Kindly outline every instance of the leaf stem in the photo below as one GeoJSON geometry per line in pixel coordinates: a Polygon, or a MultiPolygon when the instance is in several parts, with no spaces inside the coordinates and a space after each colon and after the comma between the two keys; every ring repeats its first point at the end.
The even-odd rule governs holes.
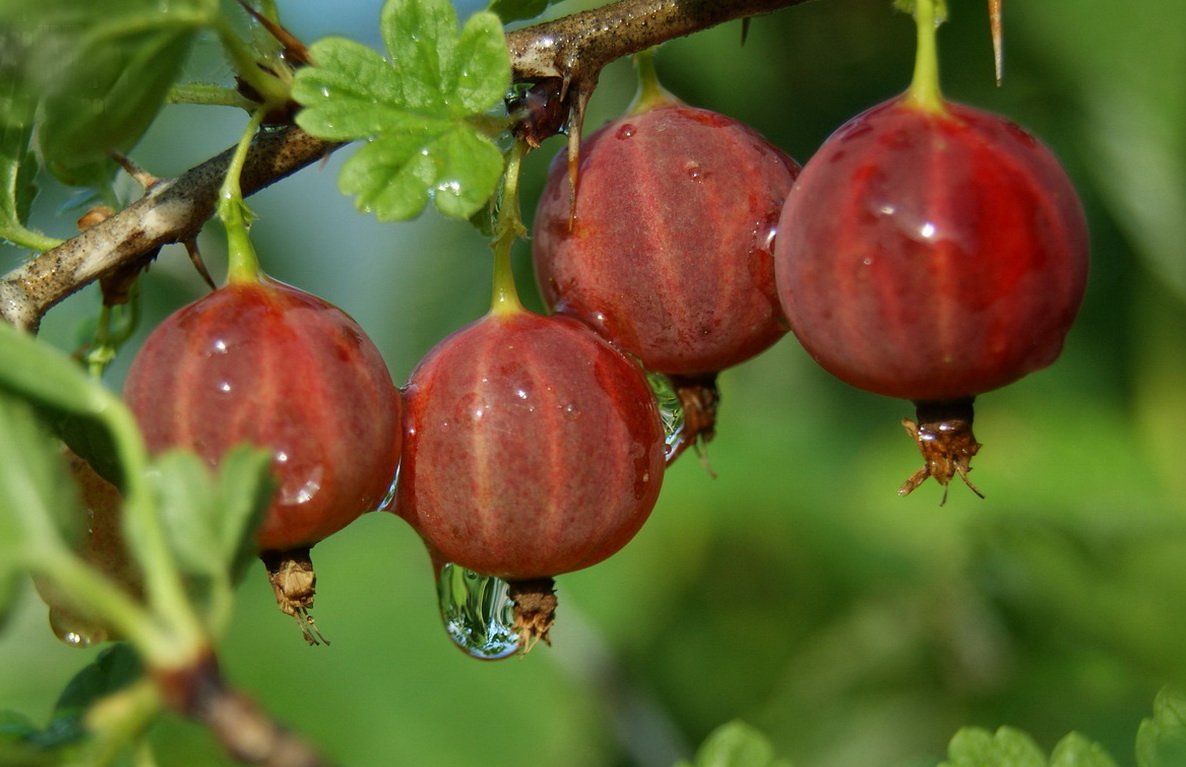
{"type": "Polygon", "coordinates": [[[942,20],[937,11],[937,0],[915,0],[913,13],[917,32],[917,45],[913,77],[907,95],[907,100],[918,109],[935,114],[944,114],[946,110],[940,87],[938,54],[937,47],[937,29],[942,20]]]}
{"type": "Polygon", "coordinates": [[[228,246],[228,274],[227,279],[229,283],[247,283],[259,281],[262,275],[257,255],[248,235],[248,220],[251,214],[244,202],[240,180],[248,150],[266,112],[266,108],[262,107],[254,112],[246,127],[229,165],[219,195],[217,213],[226,230],[228,246]]]}

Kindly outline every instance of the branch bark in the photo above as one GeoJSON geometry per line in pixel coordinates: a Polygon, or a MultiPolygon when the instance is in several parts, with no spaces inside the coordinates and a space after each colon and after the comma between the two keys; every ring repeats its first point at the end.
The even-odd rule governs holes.
{"type": "MultiPolygon", "coordinates": [[[[0,316],[16,326],[35,332],[44,314],[61,300],[97,279],[151,260],[162,245],[191,240],[214,213],[217,194],[233,149],[229,149],[180,176],[151,187],[141,199],[105,221],[24,264],[0,279],[0,316]]],[[[599,8],[516,30],[507,35],[516,80],[529,81],[558,78],[578,93],[577,116],[605,64],[664,42],[732,20],[770,12],[806,0],[620,0],[599,8]]],[[[241,187],[247,196],[318,160],[337,147],[291,127],[280,131],[260,133],[253,142],[245,164],[241,187]]]]}

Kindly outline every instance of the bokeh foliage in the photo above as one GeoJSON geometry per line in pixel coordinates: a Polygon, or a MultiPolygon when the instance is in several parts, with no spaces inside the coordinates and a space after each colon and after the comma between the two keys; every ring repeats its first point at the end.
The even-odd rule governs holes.
{"type": "MultiPolygon", "coordinates": [[[[225,652],[225,672],[346,764],[669,765],[722,723],[739,717],[760,728],[797,767],[936,765],[959,727],[1008,725],[1028,732],[1046,754],[1071,729],[1106,746],[1119,765],[1134,765],[1136,730],[1162,684],[1186,684],[1186,462],[1179,445],[1186,426],[1186,205],[1186,6],[1176,0],[1005,2],[1006,68],[1003,88],[994,85],[984,2],[953,0],[940,39],[944,90],[949,97],[1007,114],[1039,135],[1059,154],[1080,189],[1093,232],[1093,271],[1082,315],[1057,365],[978,401],[977,435],[984,444],[974,475],[984,502],[955,486],[945,508],[931,485],[902,500],[894,492],[918,458],[897,423],[910,406],[853,390],[827,376],[788,338],[758,360],[723,374],[720,433],[709,449],[715,480],[688,454],[669,473],[659,506],[641,535],[612,561],[559,580],[561,606],[554,647],[493,666],[470,661],[449,646],[436,618],[428,560],[411,530],[390,516],[370,515],[318,547],[318,622],[334,645],[311,650],[275,609],[261,571],[242,585],[225,652]]],[[[414,224],[381,225],[358,214],[336,190],[335,173],[311,169],[252,200],[260,219],[253,232],[266,269],[343,306],[375,336],[399,381],[434,342],[484,311],[490,260],[479,236],[430,213],[414,224]]],[[[914,29],[886,0],[824,0],[753,20],[744,43],[735,23],[666,45],[657,60],[665,85],[686,100],[746,120],[801,161],[844,119],[906,87],[914,29]]],[[[22,613],[0,638],[0,706],[44,720],[64,682],[95,654],[60,647],[45,627],[44,609],[29,592],[22,613]]],[[[172,106],[132,155],[158,174],[177,173],[234,141],[240,118],[172,106]]],[[[377,48],[378,2],[358,2],[334,19],[292,3],[290,25],[306,39],[344,33],[377,48]]],[[[202,292],[181,251],[165,252],[144,283],[148,308],[159,316],[202,292]]],[[[154,733],[161,765],[227,765],[203,731],[171,718],[154,733]]],[[[592,105],[591,126],[624,108],[633,87],[626,63],[609,68],[592,105]]],[[[47,317],[45,336],[70,347],[96,299],[87,291],[47,317]]],[[[524,198],[532,205],[557,139],[529,158],[524,198]]],[[[199,40],[189,70],[196,78],[223,76],[199,40]]],[[[44,231],[68,237],[71,216],[39,220],[44,231]]],[[[213,267],[218,263],[216,235],[205,248],[213,267]]],[[[526,293],[531,275],[524,253],[519,264],[526,293]]]]}

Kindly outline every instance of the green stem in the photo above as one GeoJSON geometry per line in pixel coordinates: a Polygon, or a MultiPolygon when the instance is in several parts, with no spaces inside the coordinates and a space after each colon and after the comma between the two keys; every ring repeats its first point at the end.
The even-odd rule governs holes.
{"type": "Polygon", "coordinates": [[[234,66],[239,77],[255,90],[263,101],[263,106],[276,108],[285,104],[290,96],[290,89],[278,79],[268,74],[257,65],[256,57],[250,48],[237,34],[225,17],[219,16],[215,26],[219,38],[234,66]]]}
{"type": "Polygon", "coordinates": [[[260,281],[262,273],[256,252],[249,238],[247,218],[249,212],[244,202],[240,182],[241,175],[249,147],[263,119],[266,109],[260,107],[253,114],[242,136],[230,163],[220,191],[217,213],[226,230],[228,245],[228,283],[247,283],[260,281]]]}
{"type": "Polygon", "coordinates": [[[496,216],[495,226],[493,292],[490,313],[504,317],[522,311],[523,307],[517,293],[511,259],[513,244],[524,234],[518,195],[518,184],[522,160],[526,145],[521,141],[516,141],[509,154],[503,180],[503,187],[496,216]]]}
{"type": "Polygon", "coordinates": [[[100,767],[115,764],[130,743],[136,742],[160,713],[164,704],[159,691],[151,679],[144,678],[99,700],[88,709],[85,715],[85,725],[90,736],[84,748],[88,763],[100,767]]]}
{"type": "Polygon", "coordinates": [[[166,97],[167,103],[239,107],[248,111],[255,109],[259,105],[246,98],[235,89],[207,83],[187,83],[173,86],[169,91],[166,97]]]}
{"type": "Polygon", "coordinates": [[[124,491],[124,529],[143,571],[147,602],[158,624],[166,632],[139,630],[130,631],[121,627],[134,642],[149,664],[158,667],[172,667],[191,662],[208,644],[207,635],[190,602],[173,553],[169,546],[148,478],[150,460],[137,424],[130,411],[112,395],[116,406],[107,408],[104,418],[123,463],[124,491]]]}
{"type": "Polygon", "coordinates": [[[52,250],[65,242],[17,224],[0,229],[0,240],[6,240],[18,246],[41,253],[52,250]]]}
{"type": "Polygon", "coordinates": [[[915,0],[913,13],[917,32],[917,46],[913,78],[907,93],[907,100],[917,108],[936,114],[942,114],[946,112],[944,101],[940,88],[937,42],[937,30],[939,21],[936,14],[936,0],[915,0]]]}
{"type": "Polygon", "coordinates": [[[74,602],[85,605],[88,612],[96,616],[131,643],[150,665],[177,666],[198,656],[196,645],[183,648],[170,634],[162,633],[150,614],[131,596],[112,582],[106,575],[87,564],[70,550],[56,546],[48,551],[42,546],[36,561],[28,563],[30,570],[48,579],[74,602]]]}
{"type": "Polygon", "coordinates": [[[634,98],[627,110],[628,114],[636,115],[666,104],[679,103],[679,99],[663,87],[658,77],[654,61],[654,49],[648,49],[633,55],[638,81],[638,89],[634,98]]]}

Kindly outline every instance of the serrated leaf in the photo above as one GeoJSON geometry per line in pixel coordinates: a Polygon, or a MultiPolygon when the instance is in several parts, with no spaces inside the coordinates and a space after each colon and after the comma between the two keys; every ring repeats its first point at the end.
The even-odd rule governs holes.
{"type": "Polygon", "coordinates": [[[403,84],[403,104],[410,108],[441,111],[445,104],[446,95],[442,74],[452,57],[457,37],[457,17],[451,2],[440,0],[388,0],[381,10],[380,27],[384,43],[403,84]]]}
{"type": "Polygon", "coordinates": [[[362,210],[374,213],[382,221],[408,220],[418,214],[432,197],[441,213],[458,218],[467,218],[482,207],[494,190],[502,170],[502,155],[488,138],[456,124],[428,123],[422,132],[402,134],[385,133],[363,147],[343,165],[339,181],[343,193],[356,195],[356,205],[362,210]]]}
{"type": "Polygon", "coordinates": [[[963,728],[956,733],[949,744],[948,759],[940,767],[1047,767],[1047,761],[1042,751],[1026,733],[1009,727],[1001,727],[994,734],[980,728],[963,728]]]}
{"type": "Polygon", "coordinates": [[[451,59],[444,63],[444,75],[443,88],[446,94],[451,94],[450,105],[455,113],[460,115],[481,113],[504,98],[510,82],[510,67],[504,34],[498,18],[488,13],[474,15],[469,19],[463,29],[451,59]]]}
{"type": "Polygon", "coordinates": [[[246,553],[254,551],[254,533],[266,509],[270,487],[268,477],[270,453],[242,446],[226,453],[217,478],[203,459],[193,453],[179,450],[166,452],[155,460],[150,474],[169,544],[184,572],[218,581],[249,559],[246,553]]]}
{"type": "Polygon", "coordinates": [[[1050,767],[1116,767],[1115,761],[1103,746],[1090,740],[1079,733],[1072,732],[1064,737],[1055,747],[1050,758],[1050,767]]]}
{"type": "Polygon", "coordinates": [[[791,767],[787,760],[776,759],[773,747],[766,736],[758,730],[740,720],[735,720],[719,727],[709,734],[696,753],[692,767],[791,767]]]}
{"type": "Polygon", "coordinates": [[[1186,697],[1180,691],[1164,687],[1155,698],[1153,706],[1153,717],[1143,720],[1138,730],[1136,746],[1137,764],[1141,767],[1172,767],[1186,763],[1186,697]]]}
{"type": "Polygon", "coordinates": [[[496,16],[486,12],[473,15],[459,33],[455,9],[448,0],[388,0],[381,12],[381,32],[390,60],[354,42],[333,38],[317,42],[310,50],[315,65],[298,70],[292,96],[305,107],[297,114],[297,123],[309,133],[331,141],[368,141],[342,168],[339,185],[344,194],[357,195],[356,206],[387,222],[417,217],[431,198],[443,214],[468,220],[493,194],[502,171],[502,154],[481,126],[485,113],[499,104],[510,82],[510,64],[503,30],[496,16]]]}
{"type": "Polygon", "coordinates": [[[102,3],[82,3],[65,0],[45,0],[35,10],[0,7],[0,19],[26,39],[37,39],[25,61],[23,78],[41,99],[38,142],[48,168],[66,184],[103,185],[109,180],[114,169],[109,153],[129,148],[155,118],[169,88],[177,78],[197,32],[214,20],[219,4],[210,0],[113,0],[102,3]]]}

